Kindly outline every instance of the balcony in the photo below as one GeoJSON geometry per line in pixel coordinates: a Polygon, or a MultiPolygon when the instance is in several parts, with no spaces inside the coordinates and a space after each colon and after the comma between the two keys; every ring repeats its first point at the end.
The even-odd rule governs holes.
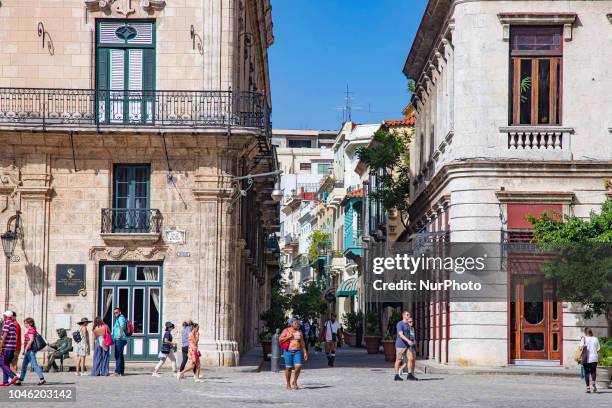
{"type": "Polygon", "coordinates": [[[363,255],[363,249],[365,246],[363,239],[363,231],[359,230],[345,229],[344,242],[344,256],[349,259],[354,259],[363,255]]]}
{"type": "Polygon", "coordinates": [[[156,209],[136,209],[114,208],[106,208],[101,210],[101,236],[103,240],[107,242],[124,243],[148,243],[152,244],[158,241],[161,236],[163,222],[163,218],[160,211],[156,209]]]}
{"type": "Polygon", "coordinates": [[[69,89],[17,88],[0,88],[0,129],[15,130],[26,129],[79,130],[96,129],[94,130],[132,131],[136,128],[153,129],[183,129],[190,132],[196,129],[238,127],[236,128],[264,129],[267,125],[268,112],[263,94],[251,92],[217,91],[149,91],[69,89]]]}
{"type": "Polygon", "coordinates": [[[571,158],[571,146],[570,139],[575,130],[571,127],[535,125],[521,125],[519,126],[509,126],[500,128],[500,132],[504,135],[507,140],[507,144],[504,150],[511,152],[513,157],[524,159],[548,159],[563,160],[571,158]]]}
{"type": "Polygon", "coordinates": [[[285,235],[284,239],[285,243],[285,247],[297,247],[299,244],[299,237],[297,234],[293,233],[289,233],[285,235]]]}

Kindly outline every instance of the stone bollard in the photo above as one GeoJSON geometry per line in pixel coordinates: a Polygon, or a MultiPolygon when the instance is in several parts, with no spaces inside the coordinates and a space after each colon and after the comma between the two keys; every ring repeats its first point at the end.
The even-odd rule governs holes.
{"type": "Polygon", "coordinates": [[[276,333],[272,336],[271,353],[271,372],[280,372],[280,366],[281,350],[279,340],[280,333],[280,329],[276,329],[276,333]]]}

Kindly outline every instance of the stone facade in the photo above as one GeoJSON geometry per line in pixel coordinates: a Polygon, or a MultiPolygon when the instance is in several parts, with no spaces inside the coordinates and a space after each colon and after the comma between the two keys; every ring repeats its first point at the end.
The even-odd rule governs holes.
{"type": "MultiPolygon", "coordinates": [[[[430,1],[423,22],[409,55],[403,72],[417,83],[412,101],[416,111],[416,131],[411,147],[411,162],[414,181],[411,194],[410,233],[449,234],[451,242],[500,242],[501,233],[510,228],[507,215],[509,206],[517,204],[561,205],[564,214],[587,217],[590,211],[598,209],[607,197],[607,182],[612,176],[612,146],[609,142],[612,111],[610,88],[610,42],[612,27],[607,17],[612,1],[567,1],[562,4],[546,1],[430,1]],[[511,29],[518,26],[558,27],[562,39],[561,120],[553,125],[513,125],[508,117],[512,108],[509,86],[511,75],[509,51],[511,29]]],[[[426,325],[426,357],[449,363],[500,366],[515,362],[510,351],[509,302],[464,304],[435,297],[421,323],[426,325]]],[[[561,358],[553,360],[555,364],[574,365],[571,356],[585,324],[595,327],[597,333],[605,334],[605,323],[599,319],[584,323],[575,304],[563,303],[561,358]]]]}
{"type": "MultiPolygon", "coordinates": [[[[155,262],[162,266],[160,325],[170,319],[178,328],[183,320],[192,319],[200,324],[200,347],[205,365],[238,365],[240,354],[257,344],[258,331],[263,329],[259,316],[269,301],[269,280],[278,270],[276,255],[265,247],[267,240],[278,228],[277,204],[270,199],[274,178],[255,179],[252,183],[232,180],[235,176],[273,171],[278,167],[271,146],[268,120],[270,101],[266,47],[272,44],[270,5],[266,0],[238,1],[41,1],[25,2],[8,0],[0,8],[0,88],[0,129],[0,225],[5,225],[8,218],[21,210],[22,232],[10,270],[8,293],[2,284],[0,296],[20,317],[33,316],[48,341],[53,341],[59,324],[72,331],[81,318],[101,315],[101,264],[155,262]],[[171,93],[180,90],[224,92],[237,100],[248,92],[258,103],[246,109],[233,106],[213,108],[214,118],[183,124],[184,117],[160,116],[158,123],[141,122],[116,125],[95,122],[62,122],[62,116],[49,126],[38,120],[48,105],[9,104],[23,88],[63,88],[92,90],[96,85],[95,26],[99,19],[133,22],[145,18],[155,23],[155,88],[171,93]],[[160,210],[162,230],[120,232],[106,228],[101,210],[115,207],[116,165],[143,164],[150,165],[149,208],[160,210]],[[75,296],[56,295],[56,270],[58,264],[83,264],[86,269],[85,290],[75,296]],[[184,244],[171,243],[165,233],[167,229],[185,230],[184,244]],[[257,116],[258,120],[224,119],[225,115],[257,116]],[[47,34],[38,38],[36,28],[41,21],[47,34]]],[[[4,282],[5,258],[1,257],[0,268],[4,282]]],[[[150,350],[145,359],[156,359],[156,351],[150,350]]],[[[179,92],[171,97],[190,103],[179,92]]],[[[96,117],[96,107],[85,113],[96,117]]]]}

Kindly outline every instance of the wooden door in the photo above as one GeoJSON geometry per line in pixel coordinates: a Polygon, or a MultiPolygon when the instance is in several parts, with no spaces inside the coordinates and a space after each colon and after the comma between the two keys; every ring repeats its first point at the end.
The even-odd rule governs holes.
{"type": "Polygon", "coordinates": [[[514,299],[510,304],[511,312],[510,316],[511,334],[511,359],[560,360],[561,356],[562,327],[561,320],[561,303],[551,299],[552,288],[550,283],[542,276],[520,276],[515,278],[513,283],[514,299]]]}

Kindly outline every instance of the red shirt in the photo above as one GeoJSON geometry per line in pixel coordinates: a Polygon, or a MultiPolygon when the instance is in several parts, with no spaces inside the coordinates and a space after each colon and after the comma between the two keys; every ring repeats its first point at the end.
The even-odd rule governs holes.
{"type": "Polygon", "coordinates": [[[21,337],[21,328],[18,322],[16,321],[14,321],[16,332],[16,351],[20,351],[22,346],[21,337]]]}
{"type": "Polygon", "coordinates": [[[24,336],[24,348],[30,340],[35,338],[37,332],[35,328],[31,327],[29,327],[24,336]]]}

